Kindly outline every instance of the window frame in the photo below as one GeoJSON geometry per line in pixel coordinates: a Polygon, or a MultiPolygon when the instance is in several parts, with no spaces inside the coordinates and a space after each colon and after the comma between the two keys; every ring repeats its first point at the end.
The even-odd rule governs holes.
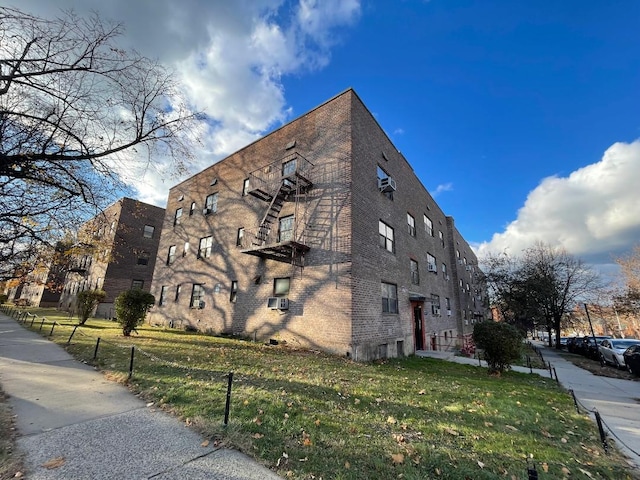
{"type": "Polygon", "coordinates": [[[432,237],[434,236],[433,221],[425,214],[423,214],[423,219],[425,231],[427,235],[432,237]]]}
{"type": "Polygon", "coordinates": [[[279,218],[278,225],[278,242],[290,241],[294,241],[295,219],[295,215],[287,215],[279,218]],[[289,229],[282,229],[283,225],[288,222],[290,222],[291,228],[289,229]],[[283,232],[288,232],[289,238],[282,238],[287,236],[285,234],[283,237],[283,232]]]}
{"type": "Polygon", "coordinates": [[[247,196],[250,189],[250,177],[243,179],[242,196],[247,196]]]}
{"type": "Polygon", "coordinates": [[[203,211],[203,215],[208,215],[217,212],[218,200],[218,192],[214,192],[206,196],[203,211]]]}
{"type": "Polygon", "coordinates": [[[190,308],[201,309],[205,306],[199,302],[204,302],[205,295],[205,291],[204,284],[200,283],[193,283],[192,286],[192,290],[190,300],[190,305],[189,303],[190,308]],[[196,306],[195,301],[199,301],[196,306]],[[199,293],[196,295],[196,291],[199,293]]]}
{"type": "Polygon", "coordinates": [[[419,264],[415,259],[410,259],[410,268],[411,284],[416,285],[420,285],[419,264]]]}
{"type": "Polygon", "coordinates": [[[290,293],[291,283],[291,277],[278,277],[274,278],[273,285],[273,297],[288,297],[290,293]],[[286,284],[286,288],[282,287],[286,284]]]}
{"type": "Polygon", "coordinates": [[[183,213],[183,209],[184,208],[180,207],[176,209],[174,215],[173,225],[176,226],[181,224],[181,218],[183,213]]]}
{"type": "Polygon", "coordinates": [[[379,246],[387,251],[395,254],[395,235],[394,228],[389,225],[383,221],[379,219],[379,229],[378,233],[379,239],[379,246]],[[391,238],[388,237],[389,233],[391,234],[391,238]],[[382,231],[384,228],[384,232],[382,231]]]}
{"type": "Polygon", "coordinates": [[[162,306],[166,304],[166,295],[168,290],[168,286],[166,285],[162,285],[161,287],[160,294],[158,302],[158,306],[162,306]]]}
{"type": "Polygon", "coordinates": [[[233,280],[231,281],[230,290],[230,297],[229,299],[230,303],[236,303],[237,301],[238,286],[238,282],[237,280],[233,280]]]}
{"type": "Polygon", "coordinates": [[[211,257],[212,252],[213,238],[212,236],[206,236],[208,237],[203,237],[199,239],[198,253],[197,256],[198,259],[211,257]]]}
{"type": "Polygon", "coordinates": [[[239,247],[243,247],[244,240],[245,234],[245,228],[240,226],[237,230],[236,242],[236,246],[239,247]]]}
{"type": "Polygon", "coordinates": [[[176,259],[176,250],[177,246],[175,245],[171,245],[168,250],[166,265],[170,265],[174,263],[176,259]]]}
{"type": "Polygon", "coordinates": [[[156,226],[145,224],[143,228],[143,238],[154,239],[155,227],[156,226]],[[148,235],[149,230],[150,228],[150,232],[148,235]]]}
{"type": "Polygon", "coordinates": [[[408,232],[410,236],[414,237],[416,236],[415,217],[409,213],[407,213],[407,220],[408,232]]]}
{"type": "Polygon", "coordinates": [[[144,280],[138,279],[132,279],[131,286],[131,290],[137,289],[142,290],[144,286],[144,280]]]}
{"type": "Polygon", "coordinates": [[[381,284],[381,289],[382,311],[383,314],[399,314],[399,310],[397,290],[397,284],[388,283],[383,281],[381,284]]]}

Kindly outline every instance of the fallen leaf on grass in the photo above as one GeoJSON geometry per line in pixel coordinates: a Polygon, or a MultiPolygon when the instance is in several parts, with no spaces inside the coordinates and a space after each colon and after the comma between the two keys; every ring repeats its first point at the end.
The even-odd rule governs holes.
{"type": "Polygon", "coordinates": [[[490,422],[484,422],[485,427],[491,427],[494,425],[490,422]]]}
{"type": "Polygon", "coordinates": [[[321,422],[320,421],[319,419],[316,419],[315,422],[314,422],[316,426],[319,426],[321,422]]]}
{"type": "Polygon", "coordinates": [[[252,437],[255,439],[259,439],[264,437],[264,435],[260,433],[256,432],[252,437]]]}
{"type": "Polygon", "coordinates": [[[513,431],[517,431],[519,430],[515,427],[510,425],[505,425],[505,429],[506,428],[513,431]]]}
{"type": "Polygon", "coordinates": [[[543,429],[541,429],[541,433],[544,434],[542,435],[548,438],[553,438],[553,435],[552,435],[547,431],[543,429]]]}
{"type": "Polygon", "coordinates": [[[401,453],[391,454],[393,464],[400,464],[404,463],[404,455],[401,453]]]}
{"type": "Polygon", "coordinates": [[[566,467],[562,467],[562,472],[566,475],[570,475],[571,473],[571,471],[566,467]]]}
{"type": "Polygon", "coordinates": [[[52,459],[51,459],[46,462],[42,465],[45,468],[49,469],[53,469],[61,467],[65,462],[65,458],[63,457],[57,457],[52,459]]]}
{"type": "Polygon", "coordinates": [[[393,416],[389,416],[387,419],[387,423],[393,424],[397,423],[397,421],[393,416]]]}
{"type": "Polygon", "coordinates": [[[483,462],[479,461],[477,461],[478,466],[482,469],[483,467],[484,469],[485,464],[483,462]]]}
{"type": "Polygon", "coordinates": [[[303,441],[303,446],[312,446],[313,444],[313,443],[310,438],[304,438],[303,441]]]}
{"type": "Polygon", "coordinates": [[[562,437],[561,440],[562,443],[567,443],[568,441],[566,438],[562,437]]]}
{"type": "Polygon", "coordinates": [[[344,465],[344,466],[346,469],[350,469],[350,464],[347,460],[344,465]]]}
{"type": "Polygon", "coordinates": [[[578,468],[582,473],[586,475],[590,478],[593,478],[592,474],[589,472],[581,468],[578,468]]]}
{"type": "Polygon", "coordinates": [[[202,442],[201,445],[203,447],[207,447],[209,444],[209,440],[206,440],[202,442]]]}
{"type": "Polygon", "coordinates": [[[424,388],[422,391],[421,389],[418,393],[418,395],[424,395],[426,394],[426,390],[424,388]]]}
{"type": "Polygon", "coordinates": [[[445,432],[450,434],[451,435],[458,436],[460,435],[459,432],[456,431],[452,429],[446,427],[445,432]]]}
{"type": "Polygon", "coordinates": [[[548,472],[549,468],[548,464],[547,463],[543,463],[542,466],[542,468],[545,473],[548,472]]]}

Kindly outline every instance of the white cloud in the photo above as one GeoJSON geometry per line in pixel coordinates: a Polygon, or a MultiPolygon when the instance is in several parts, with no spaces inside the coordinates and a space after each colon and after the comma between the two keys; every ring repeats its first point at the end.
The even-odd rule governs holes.
{"type": "Polygon", "coordinates": [[[432,195],[434,198],[436,197],[443,192],[450,191],[454,190],[453,189],[453,183],[449,182],[450,183],[442,184],[438,185],[434,191],[433,190],[432,195]]]}
{"type": "MultiPolygon", "coordinates": [[[[330,49],[337,41],[336,31],[357,21],[360,13],[360,0],[299,0],[295,1],[273,0],[241,0],[230,2],[213,2],[206,0],[184,0],[178,3],[170,0],[114,0],[107,2],[100,0],[21,0],[19,8],[44,17],[58,15],[61,9],[73,9],[80,15],[96,10],[103,18],[125,23],[126,32],[122,45],[135,48],[146,56],[158,59],[177,71],[185,88],[184,94],[193,109],[204,111],[209,118],[208,129],[203,132],[204,148],[199,152],[191,173],[195,173],[254,140],[271,128],[287,120],[291,115],[281,80],[283,76],[310,72],[327,64],[330,58],[330,49]]],[[[159,168],[142,172],[124,172],[138,192],[141,200],[163,205],[169,188],[179,180],[166,177],[168,160],[157,159],[159,168]]]]}
{"type": "Polygon", "coordinates": [[[594,264],[611,264],[613,256],[629,249],[640,240],[640,189],[637,184],[640,177],[640,139],[630,143],[614,143],[604,154],[599,162],[578,169],[565,178],[555,176],[544,179],[529,195],[524,205],[518,212],[517,219],[510,223],[503,232],[494,234],[490,242],[486,242],[477,247],[480,256],[486,253],[507,251],[515,256],[538,240],[551,245],[564,247],[568,252],[594,264]]]}

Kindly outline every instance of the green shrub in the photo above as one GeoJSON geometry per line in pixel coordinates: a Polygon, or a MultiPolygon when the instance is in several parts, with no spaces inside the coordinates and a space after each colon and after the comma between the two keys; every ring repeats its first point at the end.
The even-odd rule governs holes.
{"type": "Polygon", "coordinates": [[[84,325],[88,319],[94,312],[95,308],[106,298],[106,293],[102,290],[86,290],[88,291],[83,291],[77,294],[77,309],[80,325],[84,325]]]}
{"type": "Polygon", "coordinates": [[[500,373],[509,368],[512,362],[520,358],[523,338],[521,332],[512,325],[502,322],[486,321],[474,324],[473,338],[476,345],[484,351],[484,358],[488,365],[490,373],[500,373]]]}
{"type": "Polygon", "coordinates": [[[115,304],[115,309],[117,320],[121,325],[125,336],[130,336],[131,332],[139,325],[142,324],[148,311],[155,304],[155,297],[151,294],[138,289],[133,289],[121,293],[116,297],[115,304]]]}

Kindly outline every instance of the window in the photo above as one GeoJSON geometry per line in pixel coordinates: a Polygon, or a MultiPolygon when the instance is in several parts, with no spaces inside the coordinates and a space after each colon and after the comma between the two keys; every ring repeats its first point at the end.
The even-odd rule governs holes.
{"type": "Polygon", "coordinates": [[[282,168],[282,176],[285,177],[295,173],[296,169],[296,159],[294,159],[283,163],[282,168]]]}
{"type": "Polygon", "coordinates": [[[393,313],[397,314],[398,310],[397,285],[383,282],[381,283],[382,297],[382,313],[393,313]]]}
{"type": "Polygon", "coordinates": [[[433,236],[433,224],[431,219],[425,215],[423,215],[424,225],[425,230],[426,232],[429,236],[433,236]]]}
{"type": "Polygon", "coordinates": [[[196,308],[200,309],[204,308],[204,288],[203,284],[193,284],[190,303],[190,308],[196,308]]]}
{"type": "Polygon", "coordinates": [[[237,281],[233,281],[231,282],[230,295],[230,302],[232,303],[236,303],[237,299],[238,283],[237,281]]]}
{"type": "Polygon", "coordinates": [[[199,247],[198,254],[197,258],[207,258],[211,256],[212,244],[212,237],[205,237],[200,239],[199,243],[199,247]]]}
{"type": "Polygon", "coordinates": [[[274,284],[273,295],[277,297],[284,296],[288,296],[290,289],[290,277],[285,277],[283,278],[274,278],[274,284]]]}
{"type": "Polygon", "coordinates": [[[451,304],[450,299],[451,298],[447,297],[445,299],[445,305],[447,312],[447,316],[451,316],[452,315],[451,308],[451,304]]]}
{"type": "Polygon", "coordinates": [[[243,246],[244,244],[244,228],[242,227],[240,228],[238,228],[237,233],[236,246],[243,246]]]}
{"type": "Polygon", "coordinates": [[[181,284],[178,284],[176,288],[175,293],[174,302],[178,302],[180,296],[181,290],[181,284]]]}
{"type": "Polygon", "coordinates": [[[112,221],[111,225],[110,226],[110,232],[113,233],[115,231],[116,227],[116,221],[112,221]]]}
{"type": "Polygon", "coordinates": [[[442,231],[439,231],[439,237],[442,247],[445,248],[445,244],[444,235],[442,231]]]}
{"type": "Polygon", "coordinates": [[[389,176],[379,165],[377,168],[377,176],[378,180],[389,178],[389,176]]]}
{"type": "Polygon", "coordinates": [[[153,238],[155,229],[155,227],[151,225],[146,225],[144,226],[143,237],[146,238],[153,238]]]}
{"type": "Polygon", "coordinates": [[[428,271],[433,272],[437,274],[437,263],[436,258],[432,255],[428,253],[427,254],[428,271]]]}
{"type": "Polygon", "coordinates": [[[207,196],[205,200],[205,206],[203,212],[205,215],[208,214],[213,213],[217,211],[218,193],[214,193],[207,196]]]}
{"type": "Polygon", "coordinates": [[[243,180],[242,196],[247,196],[250,188],[250,180],[251,179],[247,178],[243,180]]]}
{"type": "Polygon", "coordinates": [[[192,202],[190,208],[189,212],[189,216],[192,216],[194,214],[196,207],[196,202],[192,202]]]}
{"type": "Polygon", "coordinates": [[[150,257],[150,253],[148,252],[140,252],[137,258],[137,265],[148,265],[150,257]]]}
{"type": "Polygon", "coordinates": [[[416,235],[415,222],[415,218],[407,212],[407,219],[408,231],[409,235],[415,237],[416,235]]]}
{"type": "Polygon", "coordinates": [[[281,242],[289,241],[293,240],[294,215],[284,217],[280,218],[279,223],[278,237],[278,241],[281,242]]]}
{"type": "Polygon", "coordinates": [[[167,259],[167,265],[174,263],[175,259],[176,247],[177,246],[173,245],[169,247],[169,249],[167,259]]]}
{"type": "Polygon", "coordinates": [[[431,296],[431,301],[432,313],[435,317],[436,316],[440,315],[440,299],[439,295],[433,294],[431,296]]]}
{"type": "Polygon", "coordinates": [[[419,273],[418,262],[414,260],[410,260],[410,261],[411,283],[415,285],[419,285],[419,273]]]}
{"type": "Polygon", "coordinates": [[[166,302],[166,295],[168,287],[164,285],[160,287],[162,288],[161,289],[160,296],[158,304],[160,306],[164,305],[166,302]]]}
{"type": "Polygon", "coordinates": [[[381,221],[379,221],[379,243],[380,247],[384,248],[388,251],[393,253],[395,252],[394,235],[394,231],[392,227],[381,221]]]}
{"type": "Polygon", "coordinates": [[[177,208],[174,215],[174,226],[178,225],[180,224],[180,220],[183,212],[182,208],[177,208]]]}
{"type": "Polygon", "coordinates": [[[190,246],[189,242],[185,242],[184,245],[182,256],[185,257],[188,253],[189,252],[190,246]]]}
{"type": "Polygon", "coordinates": [[[132,279],[131,289],[142,289],[145,281],[141,280],[134,279],[133,281],[132,279]]]}
{"type": "Polygon", "coordinates": [[[444,280],[449,280],[449,277],[447,271],[447,267],[445,263],[443,263],[442,265],[442,269],[443,277],[446,279],[444,280]]]}
{"type": "Polygon", "coordinates": [[[214,177],[211,182],[210,185],[211,186],[213,186],[217,184],[218,183],[218,179],[214,177]]]}

